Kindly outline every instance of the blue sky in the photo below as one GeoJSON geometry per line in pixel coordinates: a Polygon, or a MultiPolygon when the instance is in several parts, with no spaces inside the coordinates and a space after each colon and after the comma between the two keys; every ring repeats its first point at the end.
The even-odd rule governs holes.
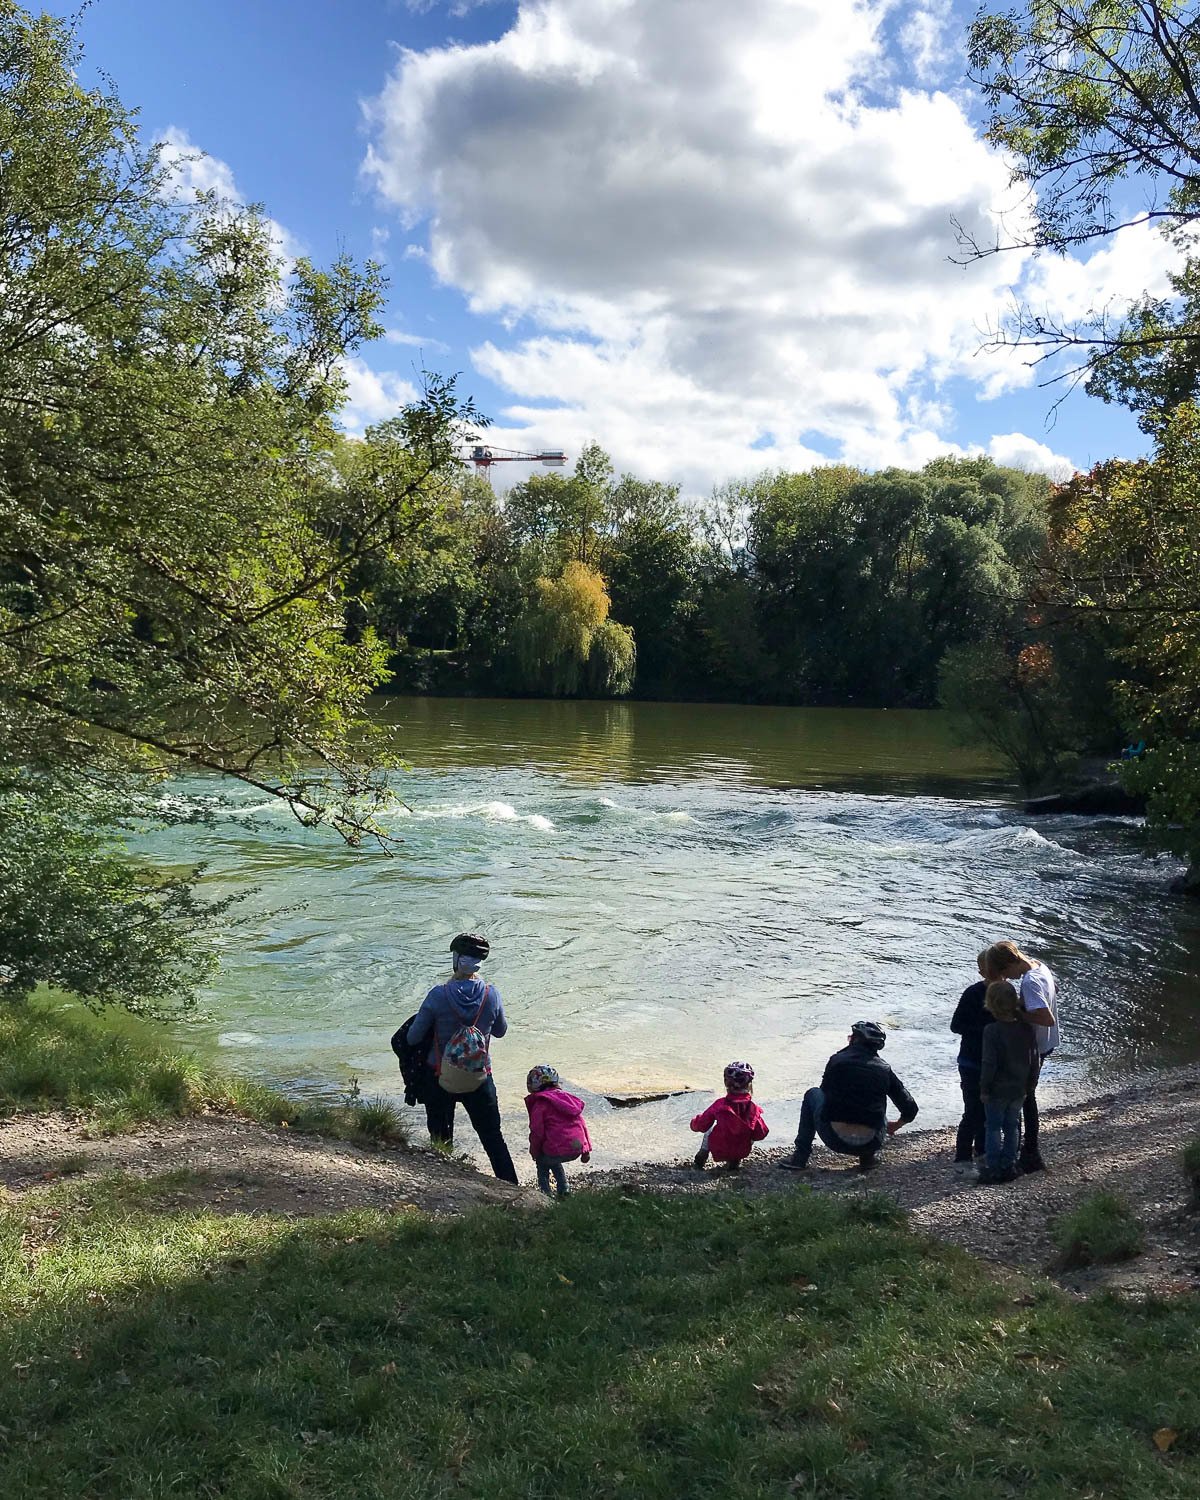
{"type": "Polygon", "coordinates": [[[970,12],[945,0],[828,4],[819,0],[469,0],[202,0],[96,0],[79,21],[86,73],[107,72],[148,133],[207,152],[206,178],[264,205],[294,243],[315,259],[382,254],[392,280],[387,340],[352,369],[352,428],[388,414],[424,366],[459,372],[507,446],[578,448],[593,437],[634,473],[681,482],[689,494],[758,469],[841,458],[868,467],[918,463],[939,451],[977,451],[1051,471],[1145,448],[1134,423],[1121,411],[1075,395],[1046,423],[1054,395],[1036,387],[1020,356],[980,353],[981,330],[1005,308],[1011,285],[1037,305],[1071,313],[1160,284],[1169,259],[1158,241],[1136,234],[1084,261],[1044,263],[1003,256],[966,272],[951,265],[953,214],[986,228],[1005,195],[1005,167],[980,140],[979,107],[964,83],[960,36],[970,12]]]}

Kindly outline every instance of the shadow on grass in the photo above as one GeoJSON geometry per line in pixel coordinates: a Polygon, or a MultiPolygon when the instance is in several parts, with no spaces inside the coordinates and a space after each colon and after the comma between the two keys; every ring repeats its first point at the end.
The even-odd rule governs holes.
{"type": "Polygon", "coordinates": [[[484,1210],[450,1223],[363,1213],[300,1222],[171,1212],[151,1185],[112,1179],[51,1189],[0,1217],[0,1431],[0,1494],[27,1497],[237,1496],[237,1500],[467,1496],[500,1500],[788,1496],[1058,1500],[1069,1495],[1194,1496],[1200,1483],[1200,1340],[1196,1305],[1074,1304],[1050,1291],[1017,1300],[966,1257],[911,1237],[877,1202],[840,1203],[805,1194],[751,1201],[587,1195],[534,1216],[484,1210]],[[1168,1426],[1179,1435],[1165,1455],[1151,1437],[1168,1426]]]}

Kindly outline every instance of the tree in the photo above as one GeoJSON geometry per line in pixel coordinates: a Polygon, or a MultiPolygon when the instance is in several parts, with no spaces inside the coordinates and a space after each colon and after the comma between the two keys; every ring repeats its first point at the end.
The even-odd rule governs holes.
{"type": "MultiPolygon", "coordinates": [[[[1022,11],[980,14],[970,28],[968,53],[971,71],[991,112],[988,138],[1013,154],[1013,181],[1031,190],[1019,224],[1006,240],[983,246],[963,234],[968,254],[976,257],[1019,245],[1062,253],[1134,224],[1155,223],[1186,246],[1200,210],[1200,46],[1193,7],[1175,0],[1029,0],[1022,11]],[[1126,182],[1137,192],[1120,196],[1126,182]]],[[[1039,361],[1070,348],[1085,356],[1092,392],[1112,400],[1131,390],[1129,374],[1142,366],[1161,366],[1168,391],[1175,383],[1167,376],[1179,363],[1191,371],[1200,357],[1189,292],[1177,284],[1185,316],[1162,302],[1140,305],[1124,323],[1101,313],[1067,325],[1025,307],[1001,339],[1039,348],[1039,361]]]]}
{"type": "Polygon", "coordinates": [[[531,561],[536,561],[539,571],[551,571],[573,560],[604,570],[614,525],[613,508],[614,486],[611,459],[595,442],[585,445],[569,478],[558,474],[535,474],[511,487],[504,500],[504,512],[517,541],[531,561]]]}
{"type": "Polygon", "coordinates": [[[921,705],[936,701],[938,663],[947,649],[985,639],[1007,617],[1044,526],[1045,482],[981,459],[936,461],[919,473],[892,469],[869,475],[836,466],[801,475],[777,475],[758,483],[750,500],[752,547],[764,644],[776,660],[776,687],[781,696],[803,702],[848,702],[921,705]]]}
{"type": "Polygon", "coordinates": [[[580,561],[568,562],[558,578],[538,578],[533,598],[519,619],[514,634],[514,654],[523,689],[555,696],[570,696],[583,692],[606,696],[628,692],[634,677],[635,651],[633,632],[609,618],[610,602],[603,576],[580,561]]]}
{"type": "MultiPolygon", "coordinates": [[[[146,783],[182,765],[236,777],[285,800],[306,823],[330,823],[352,842],[377,829],[374,815],[387,797],[387,750],[362,713],[365,697],[385,676],[386,650],[372,629],[346,631],[347,581],[369,555],[398,557],[427,523],[441,475],[454,464],[460,421],[472,418],[448,382],[429,380],[423,401],[368,435],[347,465],[333,423],[346,394],[341,362],[350,350],[376,335],[384,285],[378,266],[283,264],[260,212],[215,201],[180,202],[158,149],[140,144],[132,117],[114,94],[81,88],[69,25],[6,5],[0,17],[0,482],[0,814],[6,839],[36,822],[33,810],[100,788],[113,806],[142,801],[146,783]]],[[[61,880],[84,888],[87,869],[100,870],[113,926],[120,929],[132,897],[113,872],[111,843],[100,828],[82,864],[64,833],[54,840],[61,880]]],[[[149,984],[153,966],[129,960],[127,991],[149,984]]],[[[184,919],[186,903],[160,891],[159,909],[184,919]]],[[[168,967],[159,966],[164,993],[179,991],[168,967]]]]}
{"type": "Polygon", "coordinates": [[[1052,515],[1052,546],[1038,591],[1048,606],[1086,621],[1098,621],[1109,633],[1111,657],[1118,666],[1117,701],[1129,737],[1149,742],[1144,756],[1120,766],[1125,784],[1147,797],[1151,829],[1159,843],[1180,853],[1200,876],[1200,504],[1200,408],[1186,402],[1158,421],[1154,458],[1137,462],[1109,461],[1059,490],[1052,515]]]}
{"type": "Polygon", "coordinates": [[[638,644],[637,689],[640,696],[671,695],[693,691],[694,663],[691,659],[691,630],[696,608],[698,548],[694,527],[679,498],[677,486],[637,480],[626,473],[613,488],[608,503],[612,530],[607,549],[607,572],[614,615],[631,630],[638,644]]]}
{"type": "Polygon", "coordinates": [[[1014,179],[1037,191],[1037,215],[1027,226],[1026,243],[1059,251],[1106,235],[1127,224],[1160,220],[1177,229],[1190,225],[1200,211],[1200,50],[1192,8],[1176,0],[1028,0],[1024,12],[980,13],[970,28],[967,51],[972,74],[992,112],[988,137],[1014,154],[1014,179]],[[1130,213],[1112,199],[1116,184],[1135,174],[1146,195],[1142,205],[1130,213]]]}
{"type": "Polygon", "coordinates": [[[0,846],[0,953],[7,976],[2,995],[9,1001],[25,998],[39,983],[72,993],[94,1010],[113,1003],[145,1015],[187,1009],[197,984],[216,964],[215,936],[237,897],[206,898],[198,886],[201,871],[165,876],[151,874],[129,858],[117,830],[132,823],[128,809],[94,796],[49,797],[41,787],[28,793],[13,789],[4,797],[0,846]]]}
{"type": "Polygon", "coordinates": [[[1014,769],[1025,791],[1034,791],[1069,767],[1078,757],[1077,733],[1052,650],[1043,642],[1033,641],[1016,650],[997,641],[952,647],[943,658],[939,670],[939,699],[945,708],[958,716],[967,732],[965,737],[992,748],[1014,769]]]}

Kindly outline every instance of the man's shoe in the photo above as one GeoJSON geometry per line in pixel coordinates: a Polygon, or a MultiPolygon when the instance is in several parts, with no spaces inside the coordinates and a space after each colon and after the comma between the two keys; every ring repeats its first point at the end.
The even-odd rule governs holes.
{"type": "Polygon", "coordinates": [[[807,1171],[809,1166],[807,1157],[803,1157],[798,1153],[794,1152],[792,1156],[776,1164],[779,1169],[791,1171],[807,1171]]]}
{"type": "Polygon", "coordinates": [[[864,1153],[859,1156],[858,1167],[860,1171],[866,1172],[871,1170],[878,1166],[879,1162],[878,1157],[878,1153],[873,1151],[864,1153]]]}
{"type": "Polygon", "coordinates": [[[954,1159],[954,1165],[960,1165],[965,1164],[970,1165],[974,1163],[974,1158],[972,1154],[960,1155],[956,1155],[954,1159]]]}
{"type": "Polygon", "coordinates": [[[997,1183],[1011,1183],[1016,1181],[1019,1175],[1015,1166],[1008,1166],[1000,1169],[996,1176],[997,1183]]]}
{"type": "Polygon", "coordinates": [[[1022,1174],[1028,1174],[1047,1170],[1044,1162],[1039,1153],[1027,1155],[1023,1154],[1018,1158],[1017,1167],[1022,1174]]]}
{"type": "Polygon", "coordinates": [[[705,1149],[701,1148],[696,1154],[693,1161],[694,1168],[698,1170],[704,1170],[709,1159],[709,1152],[705,1149]]]}

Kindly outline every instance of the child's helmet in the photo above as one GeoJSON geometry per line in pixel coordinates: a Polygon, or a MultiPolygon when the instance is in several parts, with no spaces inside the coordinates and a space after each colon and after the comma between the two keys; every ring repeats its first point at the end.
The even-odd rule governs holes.
{"type": "Polygon", "coordinates": [[[724,1083],[727,1089],[743,1091],[749,1088],[755,1076],[753,1067],[748,1063],[740,1061],[734,1061],[725,1067],[723,1075],[724,1083]]]}
{"type": "Polygon", "coordinates": [[[549,1088],[556,1088],[560,1086],[560,1077],[556,1070],[550,1065],[539,1064],[534,1066],[527,1075],[527,1091],[533,1093],[549,1088]]]}

